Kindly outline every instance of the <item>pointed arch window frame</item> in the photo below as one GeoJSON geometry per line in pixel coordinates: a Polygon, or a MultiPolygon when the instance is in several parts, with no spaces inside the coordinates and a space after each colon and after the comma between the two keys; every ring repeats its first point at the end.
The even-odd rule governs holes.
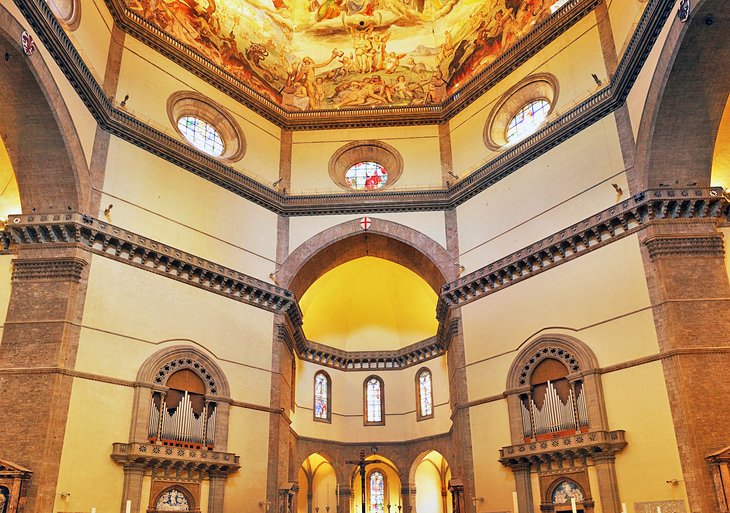
{"type": "Polygon", "coordinates": [[[363,381],[363,422],[365,426],[385,426],[385,388],[383,379],[376,375],[370,375],[363,381]],[[373,379],[378,381],[380,388],[380,421],[373,421],[369,420],[368,411],[368,385],[373,379]]]}
{"type": "Polygon", "coordinates": [[[330,375],[325,370],[320,370],[315,373],[313,380],[313,406],[312,410],[313,414],[313,420],[317,422],[331,423],[332,413],[331,407],[332,403],[332,380],[330,375]],[[320,375],[324,377],[326,381],[326,417],[318,417],[316,414],[317,392],[317,379],[320,375]]]}
{"type": "Polygon", "coordinates": [[[388,479],[387,474],[384,469],[380,468],[376,466],[376,467],[369,471],[366,478],[367,491],[366,495],[367,507],[368,511],[372,510],[371,506],[372,504],[372,482],[371,484],[372,475],[376,473],[376,472],[382,475],[383,481],[383,495],[384,513],[387,513],[387,506],[389,498],[388,479]]]}
{"type": "Polygon", "coordinates": [[[422,367],[416,372],[415,377],[416,410],[417,421],[420,421],[430,419],[434,417],[433,384],[433,374],[428,367],[422,367]],[[429,382],[430,384],[430,388],[429,392],[431,401],[431,410],[430,414],[423,414],[422,405],[422,400],[420,383],[421,375],[424,373],[428,373],[430,378],[429,382]]]}

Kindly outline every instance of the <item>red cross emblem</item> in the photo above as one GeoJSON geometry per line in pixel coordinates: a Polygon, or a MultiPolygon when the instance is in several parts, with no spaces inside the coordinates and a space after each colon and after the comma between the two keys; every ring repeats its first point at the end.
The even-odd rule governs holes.
{"type": "Polygon", "coordinates": [[[372,223],[372,222],[371,218],[367,217],[368,216],[361,218],[360,223],[360,225],[363,230],[367,230],[371,227],[372,223]]]}

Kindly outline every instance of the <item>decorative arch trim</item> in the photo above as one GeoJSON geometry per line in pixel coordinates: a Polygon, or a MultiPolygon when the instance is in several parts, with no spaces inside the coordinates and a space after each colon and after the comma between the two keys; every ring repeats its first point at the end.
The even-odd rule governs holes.
{"type": "Polygon", "coordinates": [[[352,193],[367,193],[371,191],[356,191],[347,186],[345,175],[352,166],[360,162],[375,162],[383,166],[388,173],[386,185],[380,190],[390,188],[398,179],[401,175],[403,170],[403,159],[400,153],[392,146],[381,141],[370,140],[368,141],[355,141],[347,144],[338,149],[331,157],[328,166],[330,177],[338,186],[352,193]]]}
{"type": "Polygon", "coordinates": [[[138,381],[160,386],[165,386],[168,378],[175,372],[182,369],[187,369],[191,370],[201,377],[206,387],[206,393],[215,396],[230,398],[230,388],[224,373],[212,359],[197,349],[189,346],[180,345],[160,350],[149,357],[140,368],[137,377],[138,381]]]}
{"type": "Polygon", "coordinates": [[[456,279],[458,275],[458,265],[444,247],[424,234],[401,224],[377,218],[371,218],[371,227],[364,231],[358,219],[347,221],[316,234],[293,251],[283,263],[278,271],[279,285],[292,291],[299,298],[320,277],[328,271],[348,261],[365,256],[375,256],[395,262],[413,271],[426,281],[438,295],[444,283],[456,279]]]}
{"type": "Polygon", "coordinates": [[[584,372],[598,368],[598,361],[594,353],[586,344],[575,338],[564,335],[553,334],[543,336],[532,342],[522,349],[513,362],[508,373],[507,384],[507,390],[528,386],[531,373],[540,362],[547,358],[554,358],[567,366],[570,373],[584,372]]]}

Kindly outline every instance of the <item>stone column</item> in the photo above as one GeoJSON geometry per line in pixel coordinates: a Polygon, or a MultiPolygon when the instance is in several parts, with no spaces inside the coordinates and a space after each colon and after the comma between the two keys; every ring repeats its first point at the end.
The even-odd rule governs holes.
{"type": "Polygon", "coordinates": [[[7,314],[0,344],[0,381],[2,385],[0,396],[0,410],[13,419],[0,427],[0,444],[3,458],[23,466],[34,473],[29,485],[26,513],[44,513],[53,511],[73,380],[66,372],[75,366],[91,256],[89,252],[72,244],[58,244],[51,248],[27,247],[19,250],[18,257],[13,260],[12,284],[7,314]]]}
{"type": "Polygon", "coordinates": [[[595,464],[595,468],[597,476],[598,490],[603,513],[621,513],[621,503],[619,493],[615,465],[615,456],[612,452],[606,454],[594,454],[592,457],[595,464]]]}
{"type": "Polygon", "coordinates": [[[730,382],[727,378],[727,364],[730,351],[730,339],[721,335],[730,331],[730,286],[724,260],[723,235],[716,230],[714,222],[689,221],[650,225],[640,236],[643,257],[666,385],[690,509],[694,513],[716,513],[718,507],[714,495],[712,475],[704,457],[727,445],[727,431],[717,427],[726,425],[730,414],[730,402],[716,399],[730,394],[730,382]]]}
{"type": "Polygon", "coordinates": [[[458,479],[450,479],[448,486],[449,491],[452,493],[453,513],[466,513],[466,508],[464,494],[464,487],[462,482],[458,479]]]}
{"type": "Polygon", "coordinates": [[[402,513],[413,513],[416,508],[416,488],[415,484],[409,483],[401,486],[402,513]]]}
{"type": "Polygon", "coordinates": [[[351,509],[351,490],[349,487],[340,485],[339,490],[339,494],[337,503],[336,508],[336,513],[350,513],[351,509]]]}
{"type": "Polygon", "coordinates": [[[520,463],[511,467],[514,474],[519,508],[520,513],[533,513],[534,509],[531,479],[531,463],[520,463]]]}
{"type": "Polygon", "coordinates": [[[228,474],[212,471],[208,474],[209,480],[208,507],[208,513],[223,513],[224,509],[225,485],[228,474]]]}
{"type": "Polygon", "coordinates": [[[138,513],[142,511],[141,503],[142,487],[145,470],[145,464],[127,464],[123,466],[124,471],[124,475],[122,499],[120,509],[120,513],[126,512],[126,504],[127,500],[131,500],[131,509],[132,513],[138,513]]]}

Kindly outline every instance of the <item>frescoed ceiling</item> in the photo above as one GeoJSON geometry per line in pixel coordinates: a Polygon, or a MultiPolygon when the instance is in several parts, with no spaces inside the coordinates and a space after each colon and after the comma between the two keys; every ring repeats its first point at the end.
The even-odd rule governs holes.
{"type": "Polygon", "coordinates": [[[441,103],[564,4],[568,0],[126,0],[128,9],[203,56],[263,96],[289,112],[398,106],[436,105],[441,103]]]}

